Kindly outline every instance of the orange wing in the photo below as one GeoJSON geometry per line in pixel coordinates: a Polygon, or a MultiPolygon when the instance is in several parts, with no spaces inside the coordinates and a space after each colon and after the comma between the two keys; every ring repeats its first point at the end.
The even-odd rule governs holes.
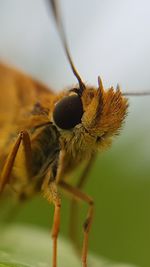
{"type": "Polygon", "coordinates": [[[19,71],[0,63],[0,95],[1,93],[0,102],[0,112],[3,110],[8,111],[15,107],[24,106],[24,107],[36,101],[43,99],[43,96],[53,94],[48,88],[41,83],[24,74],[19,71]]]}
{"type": "MultiPolygon", "coordinates": [[[[51,107],[50,103],[55,94],[51,91],[45,86],[39,82],[24,74],[19,71],[7,66],[3,64],[0,64],[0,154],[3,153],[3,149],[5,145],[6,145],[11,134],[13,135],[20,129],[19,124],[22,119],[22,114],[29,114],[28,113],[28,108],[32,109],[36,103],[42,103],[46,107],[51,107]]],[[[30,120],[27,115],[26,115],[26,121],[30,120]]]]}

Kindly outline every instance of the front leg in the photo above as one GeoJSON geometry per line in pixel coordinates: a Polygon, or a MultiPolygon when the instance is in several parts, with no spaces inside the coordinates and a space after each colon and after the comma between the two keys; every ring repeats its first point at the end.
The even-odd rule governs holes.
{"type": "MultiPolygon", "coordinates": [[[[79,214],[79,207],[78,202],[74,199],[76,198],[72,198],[71,200],[70,219],[70,237],[76,250],[77,250],[77,253],[79,253],[80,246],[79,246],[77,229],[78,224],[79,214]]],[[[94,162],[96,157],[96,153],[94,154],[93,154],[87,163],[83,172],[79,178],[79,179],[76,186],[75,187],[79,190],[81,190],[85,184],[86,181],[88,177],[88,175],[94,162]]]]}
{"type": "Polygon", "coordinates": [[[52,263],[52,267],[56,267],[57,265],[57,240],[59,231],[60,223],[60,217],[61,201],[60,196],[57,189],[57,185],[55,180],[52,181],[49,179],[50,175],[48,172],[47,176],[44,181],[42,187],[43,195],[48,201],[50,203],[52,202],[54,205],[54,215],[52,231],[53,247],[53,254],[52,263]]]}
{"type": "Polygon", "coordinates": [[[28,173],[30,173],[31,169],[32,157],[31,145],[30,138],[28,132],[24,130],[20,132],[12,148],[12,149],[8,155],[0,176],[0,193],[2,192],[6,184],[8,184],[10,181],[11,174],[14,164],[16,157],[20,147],[21,142],[23,143],[25,155],[25,162],[28,173]]]}
{"type": "Polygon", "coordinates": [[[70,185],[64,181],[60,181],[59,184],[59,186],[67,192],[76,200],[80,200],[88,204],[89,208],[88,207],[88,212],[87,217],[83,225],[84,235],[82,249],[82,265],[83,267],[87,267],[87,262],[88,244],[88,240],[90,229],[92,224],[93,214],[94,207],[94,203],[91,197],[90,197],[84,193],[79,190],[79,189],[74,187],[70,185]]]}

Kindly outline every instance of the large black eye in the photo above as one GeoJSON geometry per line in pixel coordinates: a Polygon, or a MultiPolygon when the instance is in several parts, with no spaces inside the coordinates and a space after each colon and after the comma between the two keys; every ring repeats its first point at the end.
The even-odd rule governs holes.
{"type": "Polygon", "coordinates": [[[55,123],[59,128],[64,129],[70,129],[72,128],[81,122],[81,118],[83,114],[83,108],[81,98],[76,94],[73,95],[65,97],[57,103],[54,109],[53,114],[53,118],[55,123]]]}

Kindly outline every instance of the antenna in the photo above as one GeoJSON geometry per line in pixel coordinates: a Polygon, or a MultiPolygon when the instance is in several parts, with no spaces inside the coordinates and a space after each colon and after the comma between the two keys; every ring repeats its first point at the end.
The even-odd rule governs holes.
{"type": "Polygon", "coordinates": [[[125,96],[148,96],[146,95],[150,96],[150,92],[124,92],[126,93],[121,93],[125,96]]]}
{"type": "MultiPolygon", "coordinates": [[[[80,76],[74,64],[69,50],[66,36],[62,20],[61,15],[60,9],[58,4],[58,0],[47,0],[49,4],[53,14],[54,18],[59,34],[60,37],[69,62],[74,75],[77,79],[79,84],[79,89],[81,96],[85,88],[85,85],[80,76]]],[[[121,93],[125,96],[145,96],[150,95],[150,92],[123,92],[125,93],[121,93]]],[[[116,86],[119,87],[119,86],[120,85],[116,86]]]]}
{"type": "MultiPolygon", "coordinates": [[[[148,96],[146,95],[150,96],[150,92],[148,91],[146,92],[123,92],[122,95],[125,96],[148,96]]],[[[118,84],[117,83],[116,90],[120,89],[120,85],[118,84]]]]}
{"type": "Polygon", "coordinates": [[[71,56],[69,50],[68,45],[64,28],[61,17],[60,10],[58,6],[58,1],[56,0],[48,0],[48,2],[51,8],[54,18],[59,34],[65,51],[72,70],[78,81],[81,93],[82,95],[82,93],[85,88],[85,86],[74,64],[71,56]]]}

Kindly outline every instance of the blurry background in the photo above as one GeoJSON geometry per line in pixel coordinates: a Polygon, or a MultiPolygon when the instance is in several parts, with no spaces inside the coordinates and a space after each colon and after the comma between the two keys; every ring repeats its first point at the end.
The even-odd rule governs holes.
{"type": "MultiPolygon", "coordinates": [[[[150,248],[150,174],[150,97],[130,97],[129,113],[121,134],[114,142],[113,147],[108,151],[99,155],[89,175],[85,191],[95,199],[95,217],[90,238],[90,249],[97,254],[118,261],[131,262],[143,267],[150,267],[150,258],[149,254],[150,248]]],[[[84,80],[91,84],[97,85],[97,76],[101,74],[105,87],[119,83],[124,91],[143,91],[150,90],[150,13],[150,2],[146,0],[93,0],[79,0],[73,1],[61,0],[61,7],[69,45],[76,66],[84,80]]],[[[0,59],[21,69],[32,76],[42,81],[51,87],[60,90],[68,85],[76,83],[67,61],[50,12],[44,0],[0,0],[0,59]]],[[[15,218],[19,222],[38,225],[49,229],[52,221],[53,207],[40,197],[37,197],[24,205],[15,218]]],[[[69,201],[63,198],[61,233],[68,239],[69,206],[69,201]]],[[[86,206],[83,206],[80,225],[86,213],[86,206]]]]}

